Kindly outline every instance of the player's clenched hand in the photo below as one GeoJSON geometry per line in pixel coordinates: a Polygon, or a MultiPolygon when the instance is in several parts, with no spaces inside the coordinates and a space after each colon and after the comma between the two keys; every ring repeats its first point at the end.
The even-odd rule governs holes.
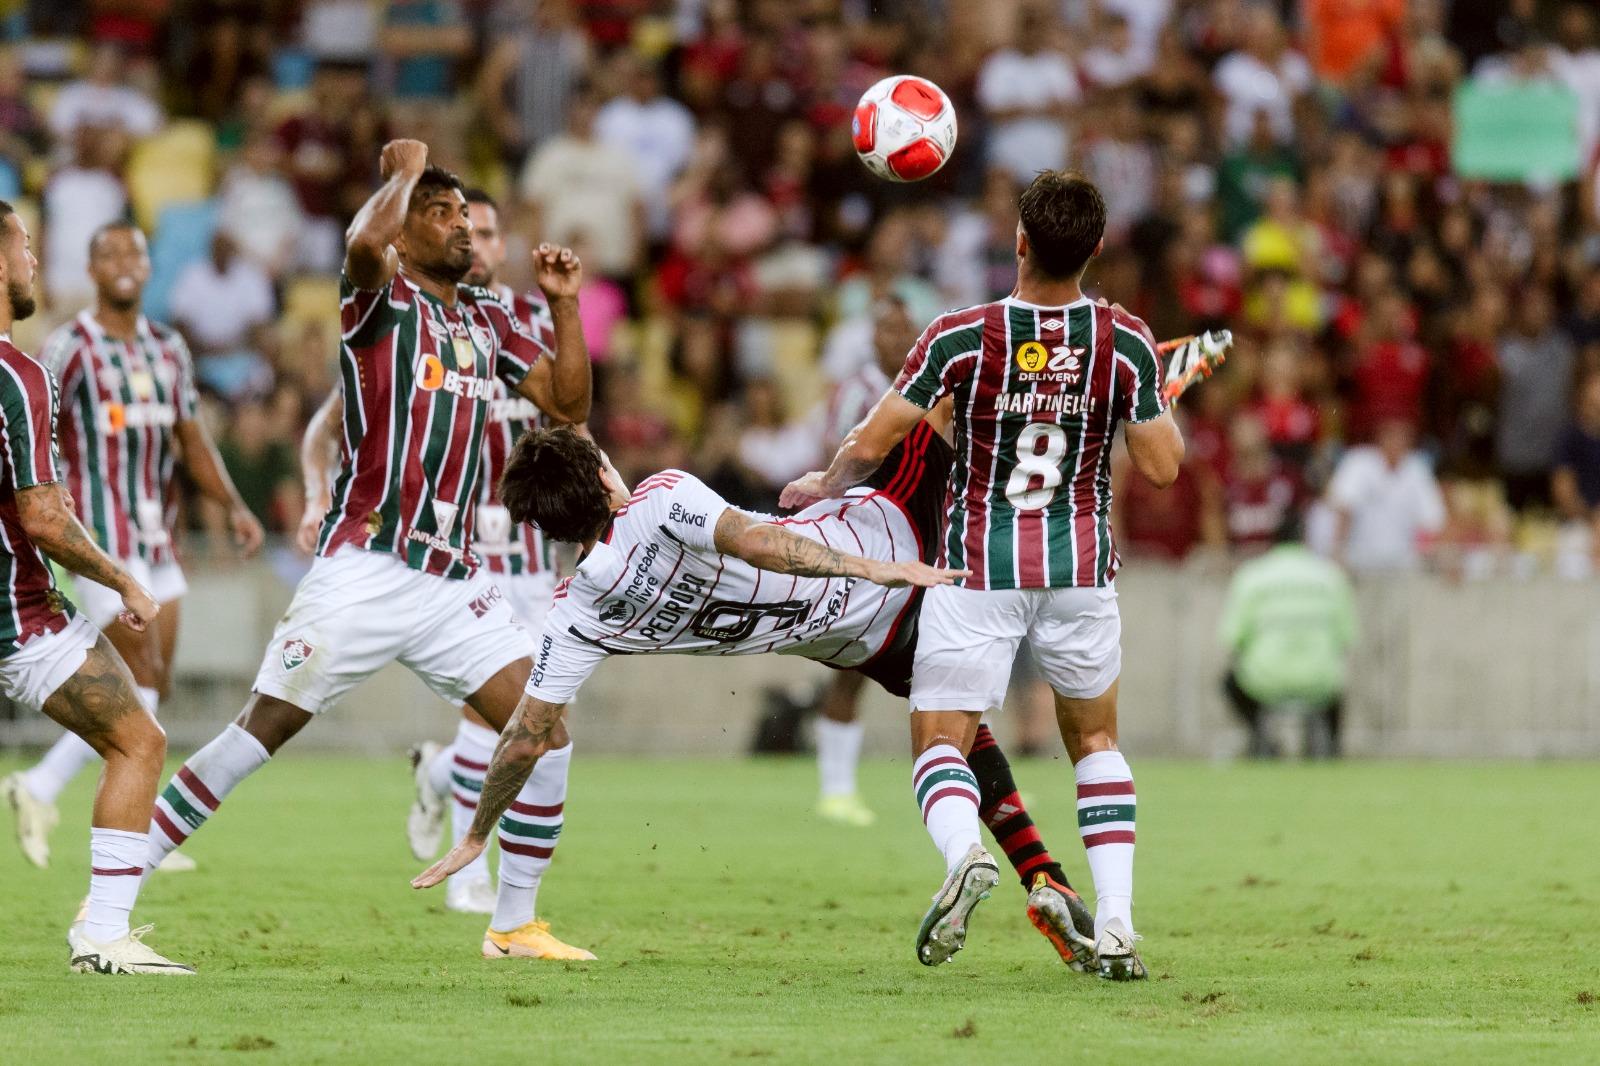
{"type": "Polygon", "coordinates": [[[136,582],[130,582],[129,588],[124,591],[122,597],[124,609],[118,616],[119,621],[136,632],[143,632],[159,613],[160,608],[149,592],[136,582]]]}
{"type": "Polygon", "coordinates": [[[971,570],[956,570],[936,568],[919,562],[904,562],[892,563],[884,562],[877,565],[867,579],[878,585],[893,588],[910,586],[926,588],[950,584],[959,579],[970,575],[971,570]]]}
{"type": "Polygon", "coordinates": [[[259,552],[264,541],[264,532],[260,523],[249,509],[241,504],[232,508],[229,517],[230,528],[236,548],[244,558],[251,558],[259,552]]]}
{"type": "Polygon", "coordinates": [[[480,855],[486,847],[487,839],[478,838],[469,833],[465,836],[443,857],[411,881],[412,887],[418,889],[431,888],[446,880],[450,875],[464,868],[480,855]]]}
{"type": "Polygon", "coordinates": [[[780,507],[787,509],[800,509],[827,498],[824,485],[825,471],[813,471],[789,483],[783,490],[780,496],[780,507]]]}
{"type": "Polygon", "coordinates": [[[533,257],[537,284],[548,299],[578,296],[582,283],[582,266],[578,257],[571,249],[548,243],[541,243],[535,251],[533,257]]]}
{"type": "Polygon", "coordinates": [[[295,545],[303,554],[310,555],[315,553],[324,517],[330,502],[325,498],[319,502],[308,500],[295,535],[295,545]]]}
{"type": "Polygon", "coordinates": [[[428,147],[424,142],[408,139],[396,139],[385,144],[381,151],[380,164],[380,179],[386,181],[398,174],[410,176],[420,175],[427,165],[428,147]]]}

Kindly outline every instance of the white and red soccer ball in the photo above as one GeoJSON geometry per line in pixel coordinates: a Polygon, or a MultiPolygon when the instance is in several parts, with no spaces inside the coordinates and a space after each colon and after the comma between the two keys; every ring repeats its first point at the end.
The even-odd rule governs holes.
{"type": "Polygon", "coordinates": [[[853,120],[853,144],[863,163],[877,176],[896,182],[911,182],[925,179],[939,170],[952,154],[957,138],[957,120],[951,101],[939,87],[926,79],[909,75],[897,75],[880,80],[865,92],[855,108],[853,120]]]}

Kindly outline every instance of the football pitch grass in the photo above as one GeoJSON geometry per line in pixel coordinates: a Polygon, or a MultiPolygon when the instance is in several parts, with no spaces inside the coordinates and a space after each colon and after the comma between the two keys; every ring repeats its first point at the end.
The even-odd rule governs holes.
{"type": "MultiPolygon", "coordinates": [[[[66,794],[50,870],[28,868],[9,840],[0,843],[6,964],[0,978],[0,1059],[10,1063],[618,1063],[742,1061],[856,1063],[1093,1061],[1198,1063],[1575,1062],[1600,1059],[1600,789],[1594,764],[1410,764],[1223,766],[1133,759],[1140,801],[1136,918],[1152,980],[1120,986],[1068,972],[1023,916],[1024,896],[1010,875],[976,914],[966,950],[937,970],[916,963],[911,941],[941,871],[910,799],[905,760],[865,765],[863,789],[882,820],[871,830],[836,829],[811,816],[815,772],[809,760],[694,762],[586,758],[579,747],[562,842],[539,902],[560,936],[595,950],[601,961],[585,965],[479,959],[482,919],[445,912],[441,891],[416,893],[402,827],[409,786],[402,762],[286,754],[240,788],[190,846],[201,870],[148,883],[134,922],[156,922],[151,944],[199,967],[196,979],[112,978],[68,973],[64,933],[86,881],[88,778],[66,794]]],[[[1075,884],[1088,886],[1065,760],[1019,763],[1017,778],[1075,884]]]]}

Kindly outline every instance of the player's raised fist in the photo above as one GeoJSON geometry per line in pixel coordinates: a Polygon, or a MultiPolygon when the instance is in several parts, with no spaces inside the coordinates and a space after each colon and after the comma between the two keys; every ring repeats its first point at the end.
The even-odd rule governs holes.
{"type": "Polygon", "coordinates": [[[533,259],[537,284],[548,299],[577,296],[582,285],[582,266],[578,257],[570,248],[548,243],[541,243],[533,254],[533,259]]]}
{"type": "Polygon", "coordinates": [[[396,139],[385,144],[381,152],[380,167],[380,178],[386,181],[398,174],[409,175],[420,175],[427,165],[428,147],[424,142],[408,139],[396,139]]]}

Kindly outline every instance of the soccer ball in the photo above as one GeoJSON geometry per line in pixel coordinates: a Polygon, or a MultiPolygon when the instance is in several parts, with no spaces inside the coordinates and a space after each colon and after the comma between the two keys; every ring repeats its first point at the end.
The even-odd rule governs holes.
{"type": "Polygon", "coordinates": [[[955,147],[957,132],[956,114],[950,100],[938,86],[923,78],[898,74],[879,81],[865,92],[855,108],[852,130],[855,149],[864,164],[878,177],[897,182],[914,182],[931,176],[943,166],[955,147]]]}

